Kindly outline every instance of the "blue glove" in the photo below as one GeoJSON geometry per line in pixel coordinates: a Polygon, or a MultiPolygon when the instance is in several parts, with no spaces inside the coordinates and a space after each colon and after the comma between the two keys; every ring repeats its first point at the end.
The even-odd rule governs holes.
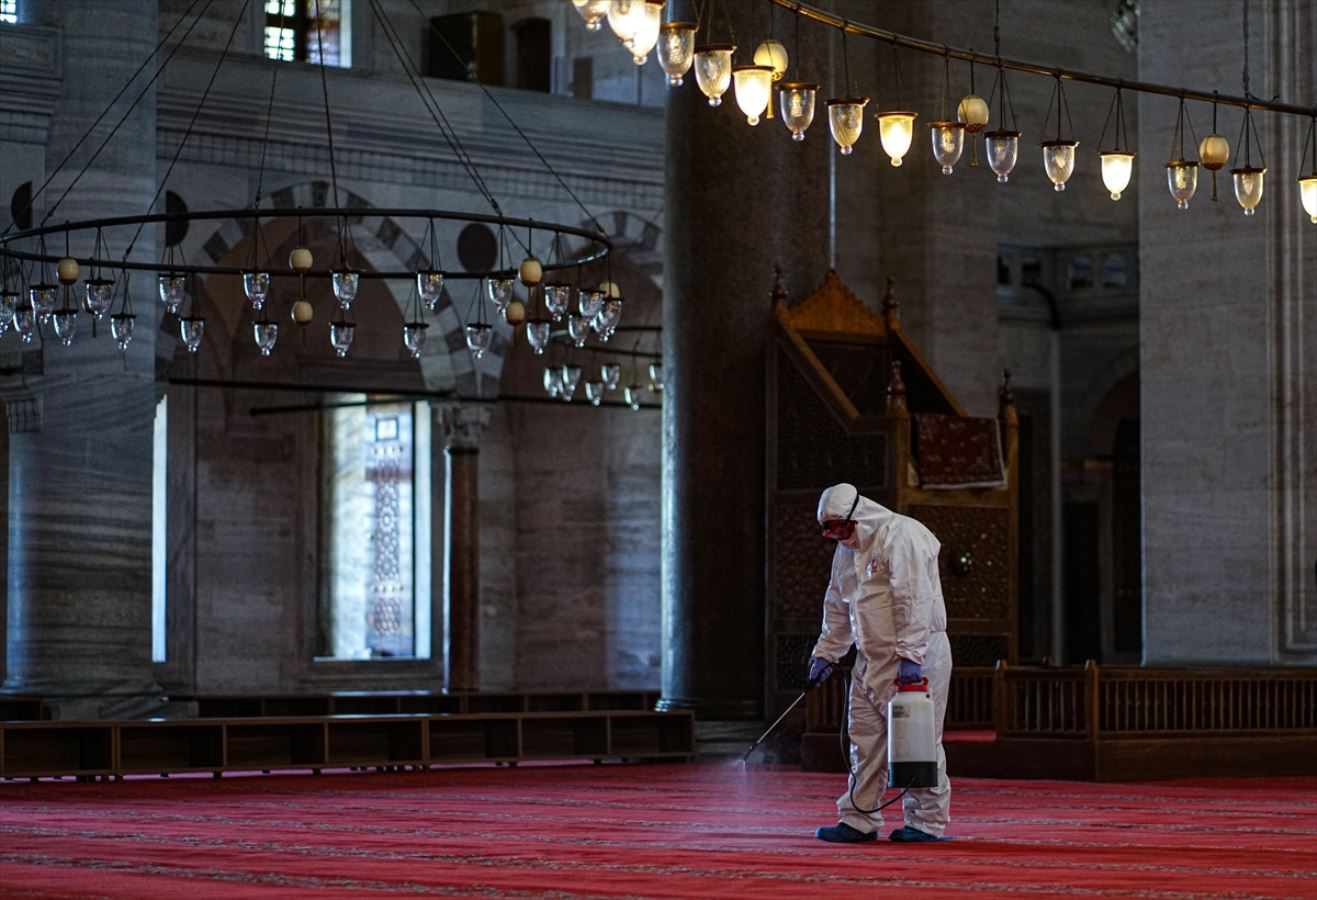
{"type": "Polygon", "coordinates": [[[815,657],[811,659],[808,681],[809,688],[816,687],[829,679],[833,674],[836,667],[835,663],[820,657],[815,657]]]}
{"type": "Polygon", "coordinates": [[[923,681],[922,670],[920,664],[901,658],[903,659],[899,659],[898,670],[898,681],[902,684],[915,684],[923,681]]]}

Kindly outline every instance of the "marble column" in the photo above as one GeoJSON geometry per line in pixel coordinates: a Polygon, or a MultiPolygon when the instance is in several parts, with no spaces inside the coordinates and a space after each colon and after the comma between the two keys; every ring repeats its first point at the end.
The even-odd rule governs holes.
{"type": "Polygon", "coordinates": [[[480,439],[490,420],[491,409],[488,405],[470,406],[451,405],[438,409],[438,423],[445,438],[448,461],[447,470],[446,509],[447,550],[445,562],[445,665],[447,690],[457,691],[477,689],[479,668],[479,592],[478,448],[480,439]]]}
{"type": "MultiPolygon", "coordinates": [[[[791,296],[801,297],[825,276],[827,265],[827,179],[830,139],[822,102],[804,142],[794,142],[778,116],[749,127],[730,88],[715,109],[693,84],[669,92],[666,111],[663,342],[666,387],[663,407],[663,504],[662,519],[663,643],[661,708],[690,708],[706,719],[755,718],[764,705],[765,549],[765,366],[774,265],[779,265],[791,296]]],[[[724,9],[729,13],[738,46],[734,64],[749,64],[769,21],[759,0],[724,0],[702,41],[725,41],[724,9]]],[[[802,28],[797,80],[826,80],[826,38],[820,28],[802,28]]],[[[781,26],[777,38],[793,48],[791,31],[781,26]]]]}
{"type": "MultiPolygon", "coordinates": [[[[25,381],[31,398],[7,398],[10,429],[8,676],[3,690],[44,696],[60,718],[121,717],[157,711],[159,693],[151,668],[152,425],[155,407],[153,315],[141,320],[129,353],[121,354],[102,323],[93,339],[91,321],[83,317],[74,346],[65,349],[48,331],[40,346],[39,374],[25,381]]],[[[151,49],[156,39],[157,0],[129,0],[108,4],[94,0],[28,1],[26,19],[61,30],[62,88],[46,149],[48,170],[53,170],[151,49]]],[[[51,217],[53,221],[144,213],[155,189],[155,121],[153,92],[139,105],[51,217]]],[[[94,140],[80,149],[35,207],[38,221],[62,193],[97,146],[94,140]]],[[[146,277],[138,275],[138,309],[154,312],[146,277]]],[[[123,254],[130,234],[113,230],[106,234],[112,254],[123,254]]],[[[151,231],[146,231],[134,257],[147,260],[154,255],[151,231]]],[[[71,241],[74,256],[89,254],[94,233],[71,241]]]]}

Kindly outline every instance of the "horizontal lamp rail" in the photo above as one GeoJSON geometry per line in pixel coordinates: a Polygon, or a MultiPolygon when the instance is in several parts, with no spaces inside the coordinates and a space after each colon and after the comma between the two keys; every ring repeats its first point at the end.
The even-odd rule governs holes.
{"type": "Polygon", "coordinates": [[[901,34],[841,17],[797,0],[771,0],[775,4],[804,17],[856,35],[868,37],[906,49],[996,67],[1064,80],[1242,108],[1311,117],[1317,115],[1317,107],[1228,95],[1148,82],[1127,80],[1053,66],[1049,66],[957,48],[901,34]]]}

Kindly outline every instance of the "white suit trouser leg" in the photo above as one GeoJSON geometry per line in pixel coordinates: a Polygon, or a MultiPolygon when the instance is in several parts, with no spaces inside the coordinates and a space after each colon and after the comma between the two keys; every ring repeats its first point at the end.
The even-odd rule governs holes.
{"type": "MultiPolygon", "coordinates": [[[[886,705],[895,692],[894,686],[883,690],[872,699],[862,684],[863,678],[857,677],[851,687],[848,726],[851,743],[851,765],[855,773],[854,790],[848,789],[837,801],[840,821],[862,832],[874,832],[882,826],[882,813],[865,811],[877,808],[888,785],[888,759],[886,705]]],[[[930,637],[923,673],[928,680],[936,716],[938,782],[936,787],[910,789],[903,801],[905,823],[925,833],[938,837],[943,836],[949,819],[950,789],[942,738],[951,667],[949,643],[944,632],[930,637]]]]}

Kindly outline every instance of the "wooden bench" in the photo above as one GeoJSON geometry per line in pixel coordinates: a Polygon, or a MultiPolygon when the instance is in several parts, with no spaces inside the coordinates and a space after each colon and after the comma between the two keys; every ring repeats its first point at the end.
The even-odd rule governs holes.
{"type": "Polygon", "coordinates": [[[90,778],[145,774],[234,771],[344,768],[423,769],[432,765],[485,762],[514,764],[520,761],[578,759],[684,759],[694,755],[694,715],[688,711],[661,712],[620,710],[432,715],[416,714],[303,716],[140,721],[0,723],[0,778],[66,776],[90,778]]]}

